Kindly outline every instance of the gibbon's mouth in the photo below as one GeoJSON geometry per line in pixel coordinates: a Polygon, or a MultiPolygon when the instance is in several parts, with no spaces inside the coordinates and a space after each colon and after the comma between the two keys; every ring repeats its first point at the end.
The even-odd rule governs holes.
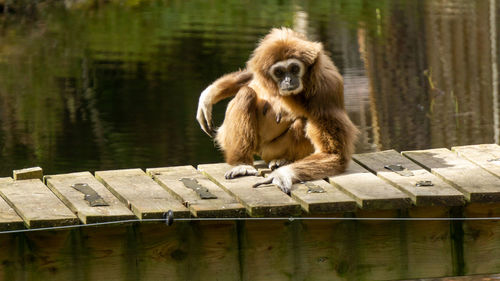
{"type": "Polygon", "coordinates": [[[297,88],[289,89],[281,89],[279,92],[281,96],[287,96],[299,94],[302,90],[302,87],[295,87],[297,88]]]}

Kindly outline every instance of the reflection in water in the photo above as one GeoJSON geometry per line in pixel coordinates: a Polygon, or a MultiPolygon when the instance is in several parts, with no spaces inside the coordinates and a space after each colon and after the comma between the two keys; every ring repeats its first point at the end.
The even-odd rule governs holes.
{"type": "MultiPolygon", "coordinates": [[[[291,26],[307,33],[310,38],[323,41],[345,78],[346,109],[362,133],[356,152],[390,149],[404,150],[498,141],[498,70],[499,0],[407,1],[279,1],[270,3],[266,1],[131,1],[126,4],[116,1],[68,0],[63,3],[12,7],[0,15],[0,176],[10,175],[12,169],[40,164],[48,174],[72,171],[165,166],[223,161],[221,155],[199,128],[195,118],[198,95],[203,88],[222,74],[242,67],[259,38],[274,26],[291,26]]],[[[216,106],[215,120],[222,121],[225,104],[216,106]]]]}

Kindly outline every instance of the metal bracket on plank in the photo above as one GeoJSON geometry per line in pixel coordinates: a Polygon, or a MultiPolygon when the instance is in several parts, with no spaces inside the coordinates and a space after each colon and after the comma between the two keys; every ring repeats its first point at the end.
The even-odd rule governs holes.
{"type": "Polygon", "coordinates": [[[489,159],[486,161],[490,162],[494,162],[494,164],[500,164],[500,158],[492,158],[494,159],[489,159]]]}
{"type": "Polygon", "coordinates": [[[403,176],[407,177],[414,176],[413,172],[410,171],[406,168],[400,164],[397,164],[393,165],[385,165],[384,168],[403,176]]]}
{"type": "Polygon", "coordinates": [[[415,185],[418,187],[429,186],[433,186],[435,185],[431,182],[433,181],[427,180],[421,180],[423,181],[418,181],[415,185]]]}
{"type": "Polygon", "coordinates": [[[311,182],[307,182],[303,183],[308,187],[308,189],[307,193],[323,193],[326,191],[323,188],[311,182]]]}
{"type": "Polygon", "coordinates": [[[199,184],[197,180],[193,178],[183,178],[179,180],[187,187],[195,191],[201,199],[217,199],[218,197],[210,192],[207,188],[199,184]]]}
{"type": "Polygon", "coordinates": [[[94,190],[86,183],[76,183],[70,186],[75,189],[84,194],[84,199],[88,202],[91,207],[105,206],[109,206],[109,204],[94,190]]]}

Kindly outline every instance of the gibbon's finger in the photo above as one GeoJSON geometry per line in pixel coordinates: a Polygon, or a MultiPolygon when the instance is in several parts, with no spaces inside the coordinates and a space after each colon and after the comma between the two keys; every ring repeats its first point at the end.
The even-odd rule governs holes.
{"type": "Polygon", "coordinates": [[[197,113],[196,118],[201,128],[204,132],[208,134],[207,131],[207,126],[203,111],[199,106],[197,113]]]}
{"type": "Polygon", "coordinates": [[[225,178],[228,179],[233,179],[237,177],[246,176],[254,176],[258,174],[258,171],[253,166],[249,165],[239,165],[235,167],[225,173],[225,178]]]}
{"type": "Polygon", "coordinates": [[[200,125],[201,129],[209,136],[213,138],[215,136],[216,132],[217,131],[213,129],[213,125],[209,124],[209,123],[205,117],[205,115],[201,109],[197,115],[197,120],[200,125]]]}
{"type": "Polygon", "coordinates": [[[252,187],[255,188],[261,185],[270,184],[273,182],[273,177],[269,177],[265,179],[254,184],[252,187]]]}
{"type": "Polygon", "coordinates": [[[275,180],[273,180],[273,183],[277,185],[283,192],[289,195],[290,195],[291,189],[291,185],[284,181],[280,178],[275,178],[275,180]]]}
{"type": "Polygon", "coordinates": [[[208,136],[212,137],[212,135],[210,131],[210,129],[205,119],[206,118],[202,118],[199,123],[200,123],[200,125],[202,129],[208,136]]]}
{"type": "Polygon", "coordinates": [[[207,109],[203,111],[204,115],[204,119],[206,123],[207,129],[207,135],[208,133],[211,138],[215,137],[216,132],[214,128],[211,111],[212,110],[207,108],[207,109]]]}

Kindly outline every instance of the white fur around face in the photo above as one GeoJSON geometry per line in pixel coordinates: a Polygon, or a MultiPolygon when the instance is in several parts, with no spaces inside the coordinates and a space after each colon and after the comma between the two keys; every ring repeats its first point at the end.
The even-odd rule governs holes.
{"type": "Polygon", "coordinates": [[[275,63],[269,70],[271,77],[276,81],[280,80],[274,75],[274,69],[277,67],[283,67],[288,70],[289,65],[294,63],[298,65],[300,69],[298,74],[300,78],[300,84],[298,88],[291,91],[286,91],[280,90],[280,95],[285,96],[293,95],[296,94],[300,93],[303,89],[302,76],[303,76],[305,72],[305,68],[303,63],[299,60],[294,58],[285,60],[275,63]]]}

